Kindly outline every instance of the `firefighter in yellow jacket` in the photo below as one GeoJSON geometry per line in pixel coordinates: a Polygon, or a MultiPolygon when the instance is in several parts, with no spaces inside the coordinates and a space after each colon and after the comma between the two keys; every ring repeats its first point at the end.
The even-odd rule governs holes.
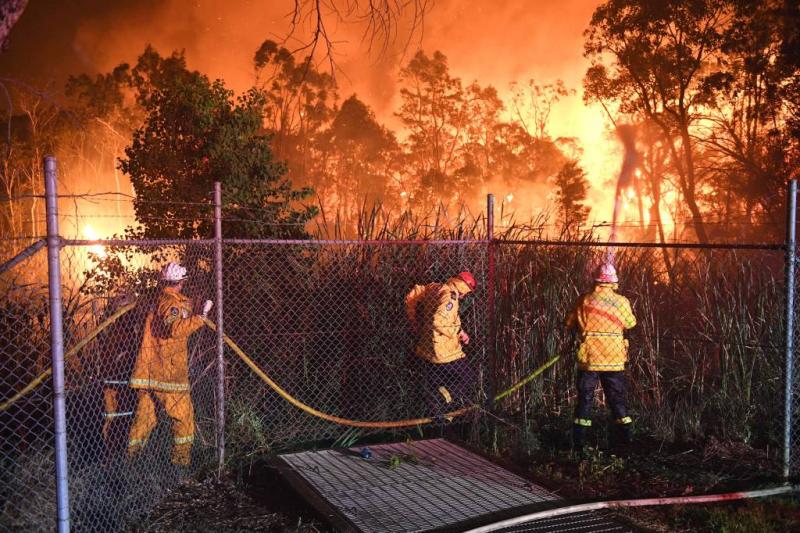
{"type": "Polygon", "coordinates": [[[470,340],[469,335],[462,329],[459,313],[459,302],[475,290],[477,283],[471,273],[463,272],[443,283],[434,283],[414,286],[405,299],[407,315],[413,329],[417,335],[416,354],[422,367],[427,394],[437,391],[441,397],[432,403],[437,415],[442,413],[446,405],[455,401],[463,403],[471,398],[471,390],[473,386],[472,369],[466,360],[462,345],[468,344],[470,340]]]}
{"type": "Polygon", "coordinates": [[[612,447],[624,447],[630,443],[630,425],[632,421],[627,411],[626,398],[625,364],[628,357],[628,341],[623,337],[623,332],[634,327],[636,323],[629,300],[616,292],[618,285],[618,276],[612,263],[605,263],[599,267],[595,275],[595,286],[593,291],[580,297],[575,307],[567,318],[567,327],[578,327],[581,341],[577,351],[578,372],[577,377],[578,400],[573,427],[573,443],[576,450],[581,451],[583,447],[587,428],[592,425],[591,416],[596,385],[600,381],[615,424],[610,432],[612,447]]]}
{"type": "Polygon", "coordinates": [[[130,380],[130,387],[137,390],[137,405],[128,443],[128,456],[133,457],[143,449],[150,434],[157,424],[157,403],[171,420],[174,441],[172,463],[180,465],[189,465],[194,433],[193,405],[190,395],[187,346],[189,336],[203,325],[203,320],[212,306],[212,301],[205,301],[202,316],[193,315],[191,300],[181,293],[186,277],[186,269],[175,263],[168,263],[161,273],[162,287],[155,308],[146,316],[141,346],[130,380]]]}

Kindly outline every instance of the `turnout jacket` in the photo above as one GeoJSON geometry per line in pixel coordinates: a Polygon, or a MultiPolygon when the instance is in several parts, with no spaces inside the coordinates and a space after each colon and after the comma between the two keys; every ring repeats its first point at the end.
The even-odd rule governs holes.
{"type": "Polygon", "coordinates": [[[622,371],[627,360],[628,342],[623,336],[623,331],[634,327],[636,323],[629,300],[615,291],[616,284],[596,284],[593,292],[581,296],[566,320],[567,327],[578,326],[581,336],[581,343],[577,351],[578,369],[586,371],[622,371]]]}
{"type": "Polygon", "coordinates": [[[405,298],[407,314],[410,322],[417,328],[418,338],[416,349],[416,354],[423,359],[435,364],[448,363],[465,357],[459,337],[461,331],[461,321],[459,315],[459,292],[467,294],[471,290],[461,278],[452,278],[445,283],[433,283],[426,285],[415,285],[405,298]]]}
{"type": "Polygon", "coordinates": [[[130,386],[135,389],[143,389],[166,392],[180,392],[189,390],[188,360],[188,337],[204,325],[201,316],[192,314],[191,300],[173,287],[164,287],[158,299],[157,306],[146,316],[141,346],[130,381],[130,386]]]}

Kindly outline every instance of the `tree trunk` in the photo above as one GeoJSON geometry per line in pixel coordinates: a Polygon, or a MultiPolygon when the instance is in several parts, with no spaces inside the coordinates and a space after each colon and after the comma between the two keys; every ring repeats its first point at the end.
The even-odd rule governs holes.
{"type": "Polygon", "coordinates": [[[696,200],[696,180],[691,141],[686,124],[681,124],[681,136],[685,161],[686,165],[685,170],[685,179],[679,179],[684,197],[692,217],[692,223],[696,233],[699,242],[705,244],[709,241],[702,215],[696,200]]]}

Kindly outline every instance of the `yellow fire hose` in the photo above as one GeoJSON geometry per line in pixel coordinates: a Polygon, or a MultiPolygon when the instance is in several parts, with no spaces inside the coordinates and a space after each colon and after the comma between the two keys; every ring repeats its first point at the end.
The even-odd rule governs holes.
{"type": "Polygon", "coordinates": [[[497,402],[511,394],[537,377],[547,369],[554,365],[560,358],[560,355],[556,355],[549,360],[526,377],[516,383],[504,391],[498,394],[494,398],[494,402],[497,402]]]}
{"type": "MultiPolygon", "coordinates": [[[[113,323],[124,314],[135,307],[135,302],[119,308],[116,312],[111,315],[68,351],[64,355],[65,362],[74,356],[84,347],[105,329],[113,323]]],[[[17,401],[28,394],[41,384],[44,380],[52,374],[52,367],[49,367],[20,391],[0,405],[0,412],[6,410],[17,401]]]]}
{"type": "MultiPolygon", "coordinates": [[[[337,424],[353,427],[386,429],[424,425],[434,422],[435,418],[429,417],[391,421],[363,421],[347,419],[322,412],[302,402],[287,392],[268,376],[232,339],[223,334],[224,341],[249,368],[263,381],[289,403],[311,415],[337,424]]],[[[65,355],[65,360],[74,356],[93,339],[124,314],[133,308],[136,304],[130,304],[120,308],[68,351],[65,355]]],[[[523,379],[494,397],[495,402],[511,394],[535,378],[559,360],[560,356],[557,355],[523,379]]],[[[0,411],[3,411],[36,388],[52,373],[52,368],[48,368],[24,388],[9,399],[0,405],[0,411]]],[[[473,410],[478,406],[469,406],[441,415],[446,418],[455,418],[473,410]]],[[[216,331],[216,324],[205,318],[205,323],[211,330],[216,331]]]]}
{"type": "MultiPolygon", "coordinates": [[[[341,425],[365,428],[381,428],[385,429],[405,427],[428,424],[434,421],[431,417],[391,421],[361,421],[348,419],[324,413],[302,402],[284,390],[256,365],[254,361],[244,353],[238,345],[226,335],[222,334],[225,342],[250,369],[271,388],[289,403],[311,415],[341,425]]],[[[473,405],[442,415],[446,417],[454,417],[462,415],[474,409],[473,405]]],[[[206,318],[206,325],[216,332],[216,325],[206,318]]]]}
{"type": "MultiPolygon", "coordinates": [[[[397,428],[428,424],[435,421],[430,417],[392,421],[362,421],[347,419],[324,413],[302,402],[284,390],[256,365],[232,339],[223,334],[224,341],[255,374],[271,388],[292,405],[314,416],[337,424],[354,427],[371,428],[397,428]]],[[[495,402],[509,395],[535,378],[559,360],[561,356],[557,355],[523,379],[494,397],[495,402]]],[[[469,406],[444,414],[443,417],[458,417],[473,410],[478,406],[469,406]]],[[[216,332],[216,325],[206,318],[206,325],[216,332]]]]}

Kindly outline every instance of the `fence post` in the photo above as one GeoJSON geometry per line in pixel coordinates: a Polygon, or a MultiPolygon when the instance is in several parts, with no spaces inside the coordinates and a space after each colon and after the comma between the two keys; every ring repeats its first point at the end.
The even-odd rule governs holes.
{"type": "Polygon", "coordinates": [[[216,396],[217,400],[216,411],[216,431],[218,470],[218,478],[222,475],[224,469],[225,455],[225,379],[224,356],[223,302],[222,217],[221,182],[214,182],[215,244],[215,271],[216,307],[217,375],[216,396]]]}
{"type": "Polygon", "coordinates": [[[56,173],[56,158],[48,155],[44,160],[48,262],[48,282],[51,340],[54,421],[55,431],[55,460],[57,519],[57,532],[62,533],[68,532],[70,528],[67,453],[64,353],[63,344],[63,319],[60,268],[60,252],[61,240],[59,236],[58,221],[56,173]]]}
{"type": "Polygon", "coordinates": [[[487,194],[487,246],[488,262],[487,285],[488,343],[489,371],[490,371],[489,388],[489,408],[493,411],[493,400],[496,389],[497,372],[496,349],[495,296],[495,256],[494,233],[494,194],[487,194]]]}
{"type": "Polygon", "coordinates": [[[785,329],[785,396],[783,478],[788,479],[791,473],[792,461],[793,404],[794,367],[794,328],[796,268],[797,257],[796,252],[797,193],[797,179],[789,181],[786,205],[787,211],[785,275],[786,288],[785,329]]]}

